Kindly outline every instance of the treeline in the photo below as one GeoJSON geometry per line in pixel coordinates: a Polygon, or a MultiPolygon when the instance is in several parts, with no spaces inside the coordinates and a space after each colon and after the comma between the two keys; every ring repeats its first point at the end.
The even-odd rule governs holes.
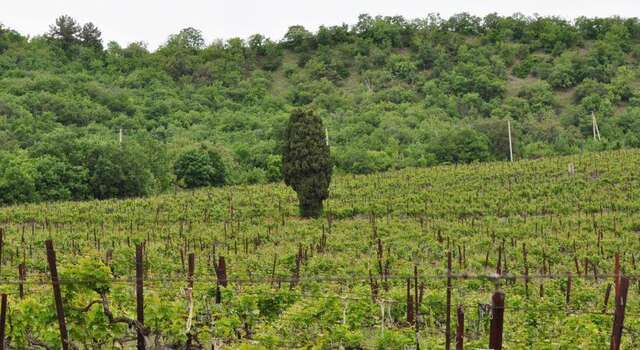
{"type": "Polygon", "coordinates": [[[560,18],[489,15],[483,18],[462,14],[445,19],[432,15],[419,19],[360,16],[356,25],[324,26],[315,32],[293,25],[281,40],[275,41],[260,35],[205,43],[201,32],[190,27],[170,36],[165,44],[152,53],[140,42],[123,47],[114,42],[104,43],[99,28],[91,23],[81,24],[66,15],[58,18],[46,34],[30,38],[0,25],[0,203],[137,196],[165,191],[175,185],[184,187],[277,181],[281,179],[281,142],[291,108],[302,106],[314,109],[327,127],[337,172],[365,173],[403,167],[506,159],[508,155],[507,119],[512,121],[515,158],[532,158],[594,150],[640,146],[640,81],[637,74],[640,55],[640,21],[635,18],[579,18],[571,22],[560,18]],[[592,140],[592,112],[597,117],[602,140],[592,140]]]}

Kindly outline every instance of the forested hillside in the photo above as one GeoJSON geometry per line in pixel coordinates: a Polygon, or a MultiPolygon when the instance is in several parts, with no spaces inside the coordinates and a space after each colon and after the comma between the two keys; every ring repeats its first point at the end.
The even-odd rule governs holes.
{"type": "Polygon", "coordinates": [[[565,20],[558,18],[490,15],[483,18],[462,14],[445,19],[434,16],[412,20],[402,18],[361,16],[356,24],[320,28],[315,34],[300,26],[292,26],[284,37],[271,40],[260,35],[206,43],[198,30],[189,28],[169,37],[165,45],[152,52],[141,42],[122,47],[116,42],[103,43],[99,28],[90,23],[81,25],[66,15],[57,19],[48,33],[31,38],[0,25],[0,203],[138,196],[165,191],[175,186],[262,183],[281,179],[280,141],[290,109],[302,105],[314,109],[327,126],[337,172],[364,173],[404,167],[507,159],[507,119],[512,121],[516,159],[626,147],[640,147],[640,88],[637,69],[640,56],[640,21],[622,18],[565,20]],[[602,140],[592,140],[592,111],[597,117],[602,140]]]}

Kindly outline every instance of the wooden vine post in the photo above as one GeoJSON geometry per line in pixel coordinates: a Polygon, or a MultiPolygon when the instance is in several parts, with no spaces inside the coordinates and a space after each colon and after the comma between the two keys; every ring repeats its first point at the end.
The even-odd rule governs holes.
{"type": "Polygon", "coordinates": [[[60,285],[56,263],[56,256],[52,240],[49,239],[45,241],[48,262],[51,278],[54,296],[54,298],[62,345],[63,350],[68,350],[69,348],[68,332],[66,327],[64,311],[61,294],[60,285]]]}
{"type": "Polygon", "coordinates": [[[186,350],[190,350],[192,346],[193,333],[192,335],[191,330],[193,315],[193,288],[194,282],[195,258],[195,254],[191,252],[188,256],[188,286],[186,291],[186,295],[188,302],[188,316],[186,328],[187,338],[186,350]]]}
{"type": "Polygon", "coordinates": [[[456,350],[463,350],[464,346],[464,313],[463,309],[461,305],[460,304],[457,308],[457,316],[456,339],[456,350]]]}
{"type": "Polygon", "coordinates": [[[6,323],[7,307],[7,294],[2,293],[1,297],[0,308],[0,350],[5,350],[5,327],[6,323]]]}
{"type": "Polygon", "coordinates": [[[0,270],[1,272],[3,254],[4,242],[4,228],[0,227],[0,270]]]}
{"type": "Polygon", "coordinates": [[[416,321],[420,315],[419,308],[420,305],[422,300],[421,298],[421,294],[422,290],[419,290],[419,280],[418,269],[417,264],[414,268],[414,304],[416,307],[416,321]]]}
{"type": "Polygon", "coordinates": [[[620,279],[619,290],[618,289],[619,295],[616,295],[615,304],[615,309],[612,333],[610,346],[610,350],[620,350],[621,339],[624,325],[625,307],[627,302],[627,297],[629,284],[629,280],[627,277],[623,277],[620,279]]]}
{"type": "Polygon", "coordinates": [[[603,305],[603,309],[602,313],[606,313],[607,311],[609,300],[611,289],[612,285],[609,283],[605,292],[604,302],[603,305]]]}
{"type": "Polygon", "coordinates": [[[615,295],[617,301],[620,292],[621,274],[621,270],[620,257],[619,253],[615,253],[614,264],[614,269],[615,295]]]}
{"type": "Polygon", "coordinates": [[[502,350],[503,323],[504,317],[504,306],[505,296],[503,292],[499,291],[493,294],[492,299],[492,316],[490,328],[490,335],[489,348],[493,350],[502,350]]]}
{"type": "Polygon", "coordinates": [[[136,268],[136,305],[137,321],[139,324],[137,331],[137,350],[145,350],[145,340],[144,335],[141,328],[144,324],[144,303],[143,278],[144,274],[143,257],[143,243],[136,244],[136,254],[135,258],[136,268]]]}
{"type": "Polygon", "coordinates": [[[406,282],[406,288],[407,294],[406,298],[407,302],[407,313],[406,317],[407,321],[408,324],[412,325],[414,321],[413,296],[412,298],[411,293],[411,279],[407,277],[406,282]]]}
{"type": "Polygon", "coordinates": [[[215,270],[217,279],[216,286],[216,293],[215,300],[216,304],[221,304],[221,295],[220,286],[227,287],[227,281],[226,262],[224,256],[219,256],[218,262],[215,266],[215,270]]]}
{"type": "Polygon", "coordinates": [[[451,337],[451,331],[450,327],[451,317],[451,292],[452,286],[451,279],[452,259],[451,252],[449,249],[447,257],[447,281],[446,302],[446,306],[445,341],[445,349],[448,350],[450,349],[451,337]]]}
{"type": "Polygon", "coordinates": [[[416,350],[420,350],[419,342],[419,338],[420,316],[420,301],[418,287],[418,269],[416,264],[414,267],[414,296],[415,324],[416,346],[416,350]]]}
{"type": "Polygon", "coordinates": [[[529,269],[527,259],[527,252],[526,245],[524,242],[522,245],[523,254],[524,266],[524,277],[525,291],[525,295],[528,300],[529,297],[529,286],[528,288],[529,280],[529,269]]]}
{"type": "Polygon", "coordinates": [[[19,281],[19,293],[20,299],[24,299],[24,284],[26,277],[26,267],[25,263],[21,263],[18,267],[19,281]]]}

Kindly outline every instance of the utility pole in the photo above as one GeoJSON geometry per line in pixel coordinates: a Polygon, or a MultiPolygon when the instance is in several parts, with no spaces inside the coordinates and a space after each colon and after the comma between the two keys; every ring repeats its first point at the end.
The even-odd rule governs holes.
{"type": "Polygon", "coordinates": [[[510,120],[507,120],[508,124],[508,130],[509,146],[510,158],[510,162],[513,162],[513,153],[512,142],[511,125],[510,120]]]}
{"type": "Polygon", "coordinates": [[[325,135],[326,145],[329,146],[329,137],[328,128],[325,127],[325,135]]]}
{"type": "Polygon", "coordinates": [[[595,115],[595,114],[592,110],[592,126],[593,136],[594,140],[596,140],[600,141],[600,134],[597,122],[595,115]]]}
{"type": "Polygon", "coordinates": [[[122,144],[123,136],[123,129],[121,128],[119,128],[119,144],[122,144]]]}

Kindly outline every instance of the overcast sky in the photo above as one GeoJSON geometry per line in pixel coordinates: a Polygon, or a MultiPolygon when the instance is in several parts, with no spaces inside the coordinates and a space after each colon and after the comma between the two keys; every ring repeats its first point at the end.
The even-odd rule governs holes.
{"type": "Polygon", "coordinates": [[[637,0],[527,0],[496,0],[492,1],[464,0],[421,1],[416,0],[210,0],[40,0],[0,0],[0,23],[31,36],[43,34],[59,15],[68,14],[82,23],[92,21],[102,32],[105,43],[112,40],[124,45],[134,41],[144,41],[153,49],[165,42],[168,36],[186,27],[193,27],[202,31],[207,41],[237,37],[246,38],[255,33],[260,33],[277,40],[283,36],[290,25],[301,24],[311,31],[322,25],[354,24],[359,14],[366,13],[373,15],[400,15],[410,18],[424,17],[429,13],[439,13],[443,18],[462,11],[481,16],[494,12],[504,15],[520,12],[526,15],[557,15],[571,20],[579,16],[602,17],[613,15],[625,17],[640,17],[640,7],[637,0]]]}

